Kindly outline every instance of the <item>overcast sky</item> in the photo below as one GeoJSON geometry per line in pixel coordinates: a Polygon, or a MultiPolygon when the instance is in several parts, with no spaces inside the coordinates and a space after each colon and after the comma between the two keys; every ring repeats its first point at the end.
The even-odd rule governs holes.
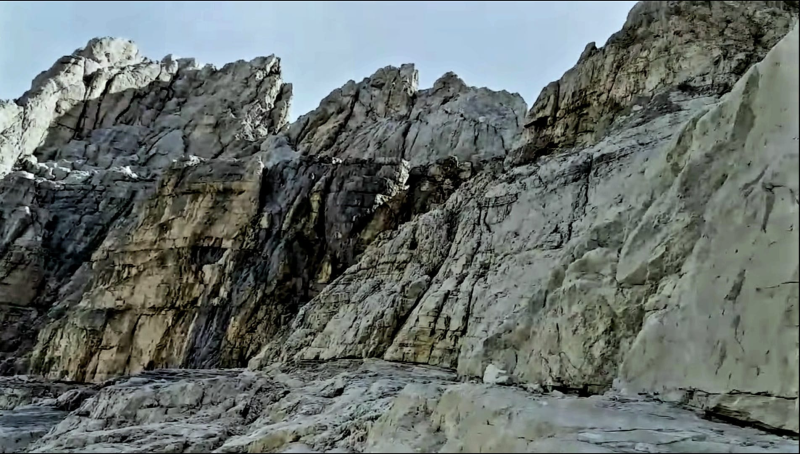
{"type": "Polygon", "coordinates": [[[177,57],[195,57],[199,63],[211,63],[220,67],[227,62],[275,53],[281,60],[285,80],[294,84],[292,119],[316,107],[324,96],[350,79],[360,81],[382,66],[414,62],[420,73],[420,88],[429,88],[440,75],[452,70],[469,84],[520,93],[530,106],[544,86],[574,65],[587,42],[595,41],[600,48],[609,36],[621,27],[633,2],[266,2],[0,2],[0,99],[16,98],[29,88],[31,80],[61,57],[84,45],[91,37],[114,36],[132,39],[146,57],[158,60],[170,53],[177,57]]]}

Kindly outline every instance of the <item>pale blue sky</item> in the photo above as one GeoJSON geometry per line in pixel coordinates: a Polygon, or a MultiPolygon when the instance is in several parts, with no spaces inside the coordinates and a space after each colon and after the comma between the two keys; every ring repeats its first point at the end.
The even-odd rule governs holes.
{"type": "Polygon", "coordinates": [[[420,88],[428,88],[443,72],[454,71],[469,84],[520,93],[530,105],[546,84],[557,79],[576,62],[585,45],[592,40],[602,47],[609,35],[621,28],[632,2],[218,2],[0,2],[0,99],[18,98],[29,87],[34,76],[51,66],[58,57],[71,53],[95,36],[117,36],[134,40],[145,56],[157,60],[170,53],[178,57],[194,57],[201,63],[221,64],[273,53],[281,58],[285,80],[294,84],[292,119],[316,107],[324,96],[350,79],[359,81],[382,66],[414,62],[420,73],[420,88]]]}

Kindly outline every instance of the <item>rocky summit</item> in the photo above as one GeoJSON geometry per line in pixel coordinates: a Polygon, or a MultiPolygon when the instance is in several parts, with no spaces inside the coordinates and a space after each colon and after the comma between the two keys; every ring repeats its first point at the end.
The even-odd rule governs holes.
{"type": "Polygon", "coordinates": [[[280,58],[271,56],[214,67],[186,59],[149,60],[128,40],[96,38],[39,75],[20,99],[0,102],[0,441],[0,452],[787,452],[798,451],[800,358],[800,34],[798,2],[638,2],[619,31],[601,49],[591,42],[564,77],[546,86],[530,109],[518,94],[472,87],[450,72],[422,90],[413,64],[385,67],[360,82],[350,81],[323,99],[318,108],[288,123],[293,86],[283,80],[280,58]]]}

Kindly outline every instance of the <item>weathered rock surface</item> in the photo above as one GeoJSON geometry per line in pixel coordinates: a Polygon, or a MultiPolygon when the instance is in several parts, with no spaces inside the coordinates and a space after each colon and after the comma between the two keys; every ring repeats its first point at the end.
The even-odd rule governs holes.
{"type": "Polygon", "coordinates": [[[32,405],[18,407],[12,410],[0,410],[0,453],[14,453],[21,452],[32,443],[46,434],[67,416],[68,412],[55,409],[49,406],[32,405]]]}
{"type": "Polygon", "coordinates": [[[741,2],[650,1],[637,3],[630,12],[622,29],[610,37],[603,48],[597,49],[595,43],[588,44],[575,67],[565,73],[561,79],[550,84],[543,90],[527,114],[522,142],[524,146],[509,157],[516,163],[529,162],[537,156],[567,147],[577,147],[595,144],[608,133],[608,128],[618,116],[626,114],[633,106],[640,105],[666,88],[673,87],[692,93],[722,94],[727,92],[742,75],[781,39],[791,25],[800,7],[797,2],[741,2]]]}
{"type": "Polygon", "coordinates": [[[797,38],[796,27],[761,63],[751,68],[724,98],[667,88],[611,125],[609,134],[595,145],[505,170],[488,169],[457,189],[444,206],[416,217],[371,245],[359,261],[302,308],[287,337],[272,342],[250,363],[253,368],[276,360],[372,357],[456,368],[460,374],[482,378],[488,365],[510,372],[510,381],[546,384],[591,393],[610,388],[618,377],[622,389],[658,393],[679,391],[669,396],[723,415],[797,433],[798,314],[797,310],[798,230],[798,177],[797,38]]]}
{"type": "Polygon", "coordinates": [[[419,90],[413,65],[386,68],[332,92],[317,109],[286,125],[291,93],[274,55],[215,68],[184,59],[147,60],[126,40],[96,39],[35,79],[29,92],[0,110],[0,372],[100,383],[95,387],[67,391],[3,384],[7,410],[0,421],[3,449],[20,449],[80,405],[29,449],[41,451],[452,451],[704,451],[749,452],[797,450],[796,441],[699,419],[695,414],[798,436],[800,181],[797,2],[642,2],[602,50],[589,45],[576,66],[544,91],[528,113],[520,96],[471,87],[450,73],[429,89],[419,90]],[[537,398],[522,389],[554,391],[537,398]],[[485,383],[455,383],[456,377],[485,383]]]}
{"type": "Polygon", "coordinates": [[[19,376],[12,377],[0,377],[0,410],[8,410],[29,405],[40,405],[44,404],[55,407],[59,410],[68,411],[74,410],[80,402],[92,394],[94,390],[84,384],[71,382],[59,382],[45,381],[37,377],[19,376]]]}
{"type": "Polygon", "coordinates": [[[376,422],[369,434],[367,452],[686,452],[779,452],[797,450],[796,441],[763,435],[752,429],[743,429],[706,421],[693,414],[663,404],[611,395],[583,398],[553,394],[534,395],[518,389],[469,384],[449,386],[442,391],[408,386],[398,397],[390,410],[376,422]]]}
{"type": "MultiPolygon", "coordinates": [[[[30,452],[455,452],[785,452],[798,450],[797,441],[702,419],[690,412],[662,403],[613,395],[580,398],[557,393],[533,394],[523,389],[454,382],[455,373],[434,368],[377,361],[342,360],[325,363],[301,363],[261,372],[234,370],[159,370],[108,383],[49,432],[26,448],[30,452]]],[[[21,417],[29,408],[15,410],[21,417]]]]}
{"type": "Polygon", "coordinates": [[[302,154],[365,158],[391,158],[408,160],[412,167],[452,156],[462,161],[476,161],[505,156],[517,135],[526,106],[520,95],[469,87],[453,73],[447,73],[436,81],[431,89],[417,91],[417,74],[412,65],[404,65],[399,68],[385,67],[360,83],[350,82],[324,99],[318,109],[301,117],[288,128],[287,136],[302,154]]]}
{"type": "Polygon", "coordinates": [[[158,168],[187,152],[205,158],[223,155],[228,148],[239,150],[246,141],[277,131],[285,124],[292,85],[282,83],[280,76],[280,60],[273,56],[258,58],[250,62],[238,61],[218,70],[208,65],[200,69],[193,59],[172,60],[171,55],[156,63],[141,56],[133,43],[123,40],[104,38],[91,40],[86,47],[64,57],[33,81],[32,88],[14,103],[3,103],[1,155],[4,167],[0,168],[0,175],[6,174],[18,159],[31,156],[51,163],[44,168],[33,163],[33,172],[51,180],[63,180],[73,171],[131,167],[135,174],[158,168]]]}
{"type": "MultiPolygon", "coordinates": [[[[299,308],[351,264],[377,234],[440,202],[478,169],[481,159],[503,156],[527,108],[519,95],[470,88],[450,73],[429,90],[417,91],[414,66],[387,67],[358,84],[351,82],[289,128],[283,128],[292,86],[281,83],[279,60],[273,56],[229,65],[218,71],[208,66],[198,69],[192,60],[166,58],[159,64],[139,57],[131,43],[107,39],[94,41],[41,76],[22,100],[67,96],[52,87],[66,86],[83,97],[43,124],[41,144],[31,152],[23,148],[18,169],[3,178],[0,302],[3,310],[5,371],[29,370],[51,377],[93,381],[155,367],[243,367],[275,333],[286,327],[299,308]],[[109,54],[110,62],[96,56],[109,54]]],[[[9,147],[20,151],[20,140],[9,134],[9,147]]]]}
{"type": "Polygon", "coordinates": [[[616,278],[632,283],[659,280],[658,290],[647,301],[648,316],[621,369],[620,378],[634,389],[684,388],[711,395],[702,405],[727,414],[798,432],[798,385],[800,369],[798,354],[800,243],[800,199],[799,107],[792,97],[800,96],[798,26],[759,63],[749,70],[720,104],[699,117],[678,137],[685,150],[682,158],[683,168],[670,189],[654,202],[623,249],[616,278]],[[676,261],[680,250],[687,251],[679,269],[676,261]],[[664,272],[671,268],[678,272],[669,276],[664,272]]]}
{"type": "MultiPolygon", "coordinates": [[[[105,38],[93,40],[84,48],[64,58],[34,80],[32,89],[8,108],[22,112],[1,135],[0,156],[18,162],[18,170],[6,175],[0,184],[0,301],[3,330],[2,354],[7,360],[4,370],[26,370],[26,366],[12,360],[21,351],[30,351],[38,329],[53,317],[41,317],[57,303],[55,318],[80,300],[91,275],[91,256],[116,224],[129,218],[136,199],[146,199],[166,166],[181,157],[208,158],[230,156],[259,145],[252,141],[284,126],[292,86],[281,83],[279,60],[273,56],[227,65],[219,71],[209,66],[199,69],[193,60],[165,58],[160,64],[140,57],[133,43],[105,38]]],[[[0,175],[6,174],[10,166],[0,167],[0,175]]]]}
{"type": "Polygon", "coordinates": [[[92,388],[78,383],[56,382],[46,382],[34,377],[19,376],[15,377],[0,377],[0,452],[19,452],[31,443],[45,434],[97,391],[92,388]]]}

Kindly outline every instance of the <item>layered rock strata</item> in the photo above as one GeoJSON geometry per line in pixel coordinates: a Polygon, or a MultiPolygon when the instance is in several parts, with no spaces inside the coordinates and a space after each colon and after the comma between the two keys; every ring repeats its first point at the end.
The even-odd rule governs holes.
{"type": "Polygon", "coordinates": [[[797,309],[798,231],[797,57],[796,27],[760,63],[750,68],[725,96],[673,87],[634,104],[610,126],[608,134],[595,145],[553,156],[542,156],[531,164],[483,172],[458,189],[443,206],[415,218],[366,250],[361,261],[300,310],[288,337],[276,340],[250,363],[253,368],[276,360],[374,357],[454,368],[462,375],[481,377],[488,366],[507,371],[514,382],[546,384],[590,394],[609,389],[617,379],[620,389],[659,394],[727,417],[797,433],[798,315],[797,309]]]}
{"type": "Polygon", "coordinates": [[[283,128],[292,86],[280,82],[280,60],[270,57],[229,65],[219,70],[183,59],[155,63],[140,57],[130,43],[97,39],[35,80],[33,89],[22,98],[71,105],[67,114],[53,121],[41,145],[28,155],[19,138],[13,149],[22,152],[17,170],[3,178],[3,288],[6,370],[31,370],[52,377],[94,381],[156,367],[243,367],[274,334],[286,328],[297,310],[349,266],[378,234],[443,201],[479,168],[482,161],[506,154],[526,108],[519,95],[469,88],[453,74],[444,75],[430,90],[417,90],[414,66],[386,67],[360,83],[351,82],[325,99],[318,109],[283,128]],[[31,351],[29,364],[20,361],[19,351],[31,351]],[[82,103],[63,93],[84,93],[82,103]],[[109,54],[110,62],[96,56],[109,54]]]}
{"type": "MultiPolygon", "coordinates": [[[[109,383],[30,449],[218,450],[340,449],[357,450],[577,450],[752,449],[753,440],[726,442],[718,430],[670,407],[675,404],[718,418],[783,434],[798,434],[798,311],[800,183],[797,2],[641,2],[602,49],[589,45],[576,66],[546,88],[528,112],[520,95],[469,87],[451,72],[420,91],[414,66],[388,67],[332,92],[315,110],[287,125],[291,86],[281,81],[280,60],[273,56],[216,68],[170,57],[156,63],[140,56],[130,41],[96,39],[39,76],[25,96],[0,108],[0,372],[97,382],[160,368],[184,368],[109,383]],[[331,361],[346,358],[380,359],[417,365],[392,366],[368,360],[367,379],[344,403],[316,403],[302,412],[283,380],[308,382],[306,361],[331,361]],[[572,421],[608,419],[608,428],[568,423],[570,429],[541,429],[535,402],[523,390],[543,388],[578,395],[545,404],[572,421]],[[665,433],[649,423],[624,436],[608,434],[634,430],[631,415],[643,412],[679,422],[665,433]],[[107,422],[131,394],[146,396],[127,418],[107,422]],[[498,405],[485,424],[469,415],[484,414],[460,395],[498,405]],[[520,388],[454,384],[456,375],[520,388]],[[202,397],[189,403],[165,403],[197,393],[202,397]],[[195,429],[167,429],[166,425],[182,421],[195,429]],[[248,366],[252,372],[205,370],[248,366]]],[[[363,366],[324,362],[315,366],[320,374],[333,374],[363,366]]]]}

